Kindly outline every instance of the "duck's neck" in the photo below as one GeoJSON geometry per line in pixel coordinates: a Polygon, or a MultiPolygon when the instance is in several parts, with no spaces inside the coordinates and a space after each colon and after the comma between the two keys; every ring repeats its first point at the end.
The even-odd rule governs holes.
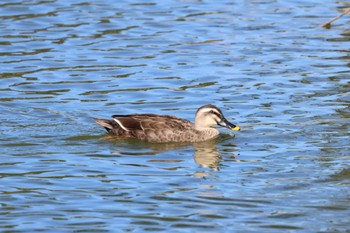
{"type": "Polygon", "coordinates": [[[198,136],[200,140],[205,140],[213,138],[219,135],[219,131],[217,129],[213,128],[207,128],[209,127],[203,128],[197,128],[196,126],[196,130],[198,131],[198,136]]]}
{"type": "Polygon", "coordinates": [[[212,128],[207,126],[206,122],[202,121],[204,120],[199,119],[196,117],[194,121],[194,128],[197,130],[201,131],[210,129],[214,129],[212,128]]]}

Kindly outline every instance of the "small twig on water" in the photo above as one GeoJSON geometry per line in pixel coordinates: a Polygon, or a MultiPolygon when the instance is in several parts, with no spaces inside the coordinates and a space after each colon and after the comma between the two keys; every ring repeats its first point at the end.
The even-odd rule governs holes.
{"type": "Polygon", "coordinates": [[[329,28],[331,25],[331,23],[343,16],[350,13],[350,8],[349,8],[341,14],[335,17],[329,21],[323,24],[322,27],[324,27],[329,28]]]}

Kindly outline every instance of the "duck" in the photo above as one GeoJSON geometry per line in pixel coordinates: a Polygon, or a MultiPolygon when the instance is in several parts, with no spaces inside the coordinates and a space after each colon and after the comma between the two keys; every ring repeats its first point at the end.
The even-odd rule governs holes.
{"type": "Polygon", "coordinates": [[[183,143],[190,142],[201,142],[215,138],[221,133],[213,126],[219,126],[227,128],[231,130],[240,130],[240,127],[228,121],[224,116],[221,110],[217,106],[210,104],[199,107],[195,114],[194,123],[178,117],[170,115],[148,114],[113,115],[111,119],[93,118],[97,123],[105,128],[107,132],[113,135],[118,139],[127,139],[131,138],[147,142],[158,143],[179,142],[183,143]]]}

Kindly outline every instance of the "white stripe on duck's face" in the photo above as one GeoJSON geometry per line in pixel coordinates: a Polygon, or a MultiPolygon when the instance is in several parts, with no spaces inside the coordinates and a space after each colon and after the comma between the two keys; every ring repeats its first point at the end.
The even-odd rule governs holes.
{"type": "Polygon", "coordinates": [[[204,106],[199,109],[196,114],[195,121],[195,127],[198,129],[205,128],[209,128],[213,126],[218,124],[224,118],[222,112],[216,107],[212,105],[207,105],[209,106],[204,106]]]}

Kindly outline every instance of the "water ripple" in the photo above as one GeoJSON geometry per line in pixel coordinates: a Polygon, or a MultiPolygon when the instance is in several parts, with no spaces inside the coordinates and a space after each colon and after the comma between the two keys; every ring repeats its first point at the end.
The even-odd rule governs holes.
{"type": "Polygon", "coordinates": [[[349,183],[348,167],[349,109],[349,32],[346,28],[346,16],[337,21],[331,29],[324,29],[320,25],[335,16],[344,6],[334,2],[298,1],[283,2],[270,0],[233,2],[169,1],[154,2],[132,1],[22,1],[12,0],[0,3],[1,10],[0,23],[0,111],[0,146],[1,214],[0,229],[4,231],[34,232],[39,231],[82,231],[97,232],[120,231],[221,232],[222,230],[244,232],[277,231],[299,231],[328,232],[348,230],[349,203],[347,194],[349,183]],[[170,114],[192,120],[197,107],[210,103],[218,105],[229,119],[239,124],[243,130],[236,134],[223,130],[221,138],[203,143],[193,144],[148,144],[131,140],[117,141],[94,123],[93,117],[109,117],[114,114],[149,113],[170,114]]]}

